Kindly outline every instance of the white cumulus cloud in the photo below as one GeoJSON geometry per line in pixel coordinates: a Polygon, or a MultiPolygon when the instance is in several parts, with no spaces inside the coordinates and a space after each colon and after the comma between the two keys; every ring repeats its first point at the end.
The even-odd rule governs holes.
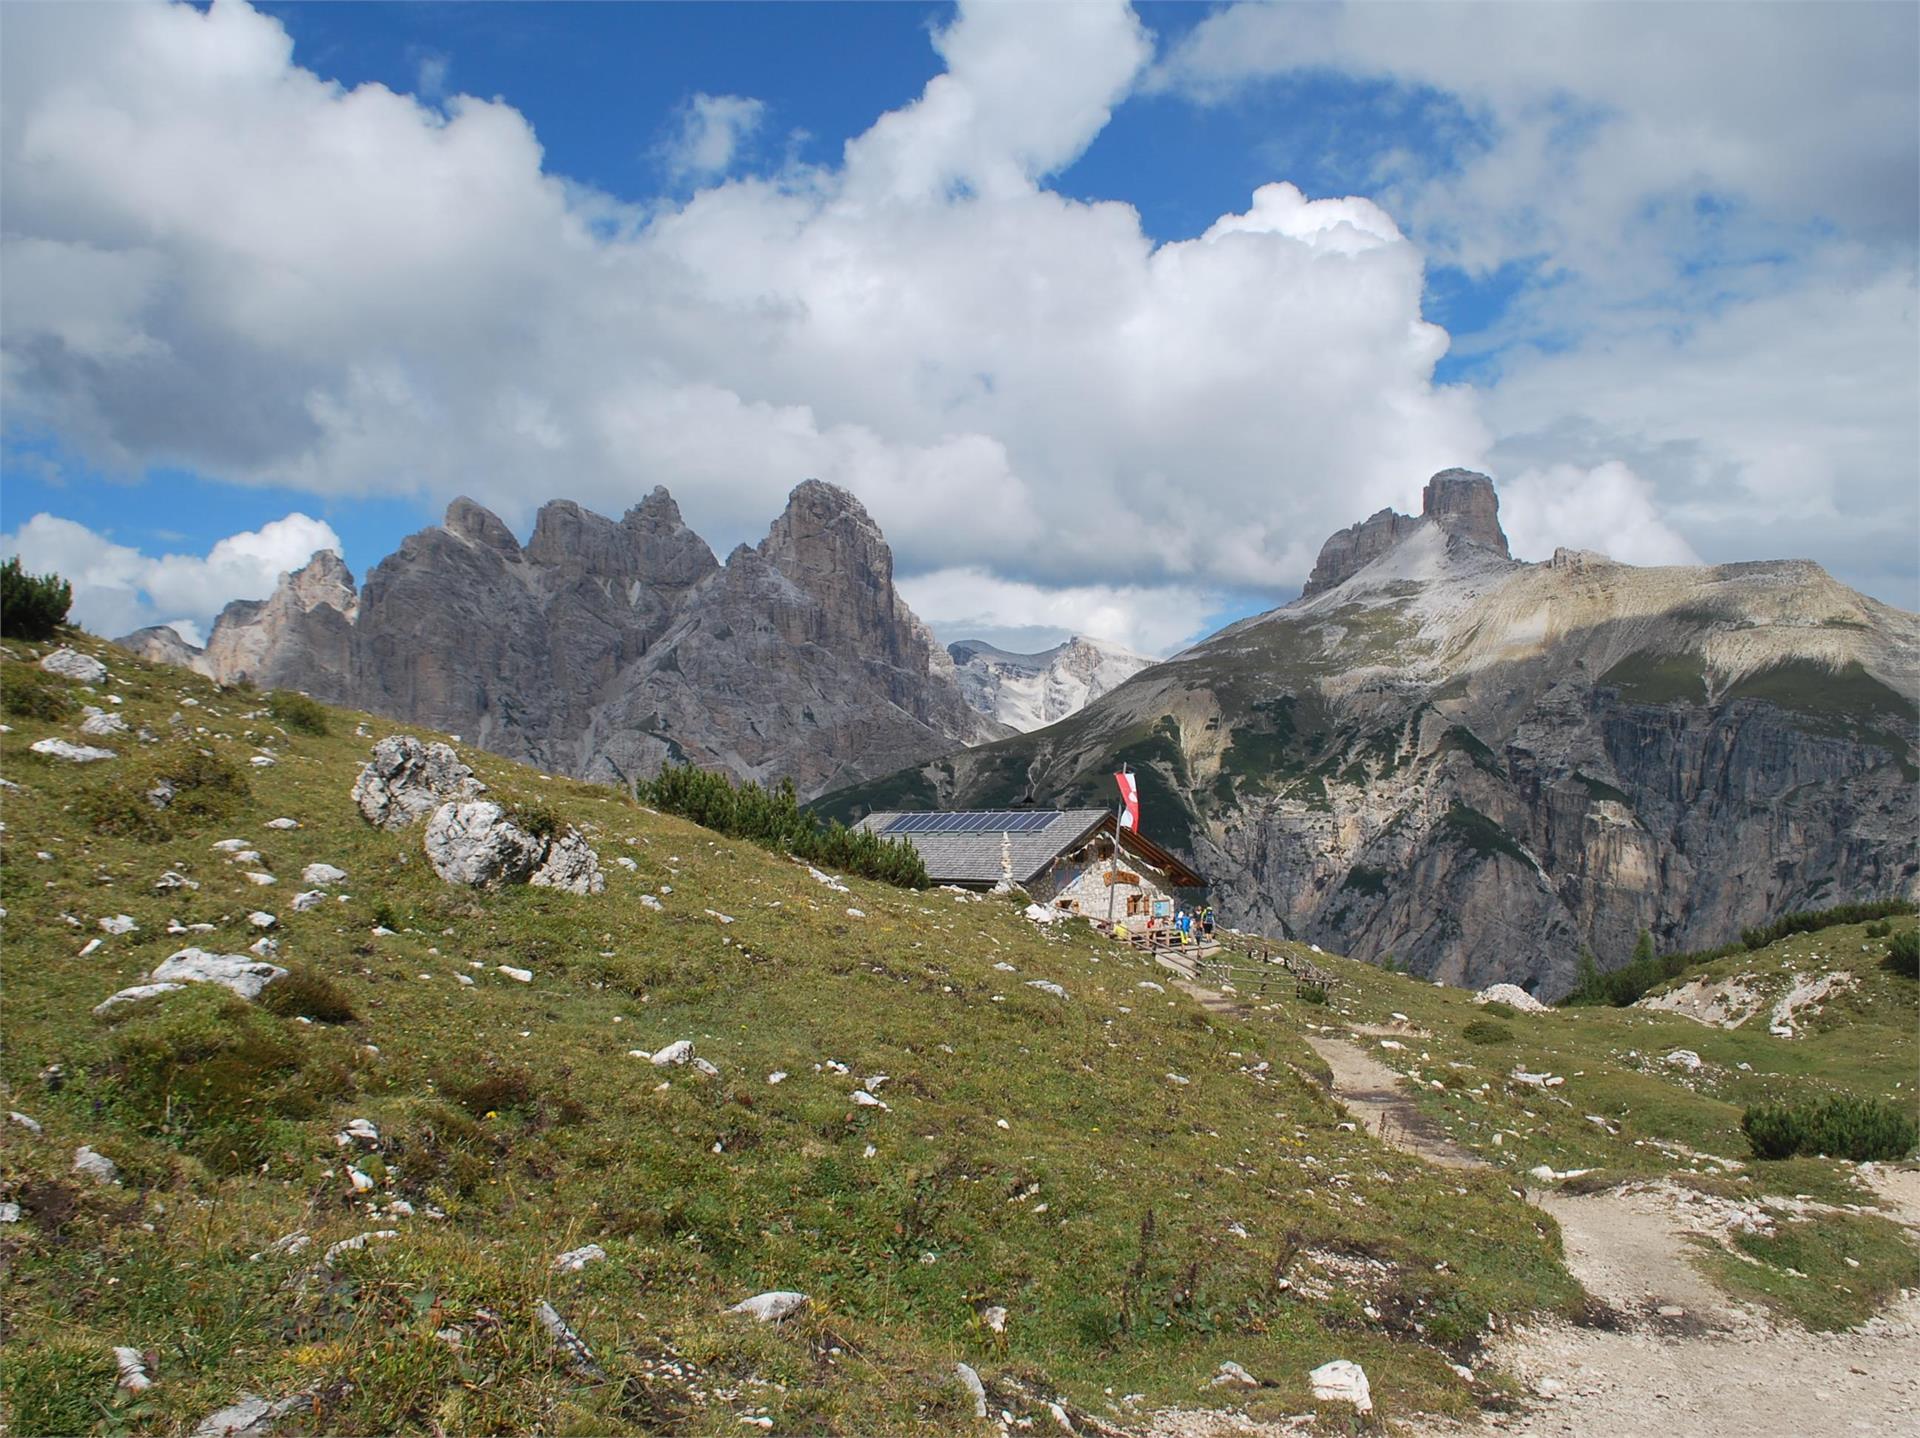
{"type": "Polygon", "coordinates": [[[711,183],[680,203],[635,210],[546,171],[533,129],[510,104],[457,95],[431,105],[371,84],[347,91],[301,68],[279,23],[232,0],[201,11],[186,5],[40,6],[10,10],[0,66],[0,177],[7,217],[6,286],[0,394],[14,420],[53,432],[92,463],[135,473],[164,464],[327,496],[471,494],[523,530],[540,500],[563,496],[615,514],[661,482],[717,548],[759,536],[793,484],[811,475],[852,488],[887,531],[903,574],[955,570],[1052,592],[1108,583],[1124,548],[1135,637],[1183,592],[1224,588],[1276,593],[1303,579],[1325,534],[1384,504],[1412,505],[1432,471],[1481,459],[1489,438],[1467,390],[1432,383],[1448,337],[1422,318],[1423,257],[1379,206],[1268,185],[1197,238],[1156,246],[1128,204],[1068,199],[1045,183],[1089,145],[1148,63],[1151,41],[1125,4],[967,5],[933,38],[948,67],[915,99],[848,143],[840,165],[711,183]]]}
{"type": "Polygon", "coordinates": [[[87,628],[111,639],[152,624],[169,624],[190,643],[199,644],[221,609],[231,600],[264,598],[272,592],[280,575],[303,566],[317,550],[342,548],[339,536],[328,523],[298,512],[217,541],[205,556],[178,554],[150,557],[80,524],[41,512],[10,534],[0,534],[0,558],[18,555],[28,572],[55,572],[72,582],[74,599],[70,617],[87,628]]]}
{"type": "Polygon", "coordinates": [[[694,94],[681,109],[673,134],[661,145],[661,157],[668,170],[677,179],[711,180],[725,174],[733,165],[743,143],[758,130],[764,118],[766,106],[757,99],[735,95],[713,95],[702,92],[694,94]]]}

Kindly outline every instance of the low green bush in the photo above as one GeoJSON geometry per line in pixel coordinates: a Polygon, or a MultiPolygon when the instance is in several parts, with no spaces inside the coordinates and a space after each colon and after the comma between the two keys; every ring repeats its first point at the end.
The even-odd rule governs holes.
{"type": "Polygon", "coordinates": [[[1911,1114],[1888,1102],[1842,1095],[1807,1103],[1770,1103],[1747,1108],[1741,1123],[1756,1158],[1772,1160],[1815,1154],[1861,1162],[1900,1160],[1920,1144],[1920,1126],[1911,1114]]]}
{"type": "Polygon", "coordinates": [[[326,1099],[350,1091],[354,1080],[342,1054],[328,1054],[320,1041],[213,984],[192,984],[184,990],[146,1002],[118,1021],[109,1043],[110,1066],[120,1098],[151,1134],[170,1140],[219,1170],[233,1172],[253,1166],[273,1149],[274,1120],[310,1117],[326,1099]]]}
{"type": "Polygon", "coordinates": [[[1894,973],[1911,979],[1920,978],[1920,928],[1909,928],[1893,936],[1883,966],[1894,973]]]}
{"type": "Polygon", "coordinates": [[[1482,1005],[1483,1012],[1490,1017],[1505,1019],[1512,1019],[1517,1017],[1518,1011],[1514,1006],[1506,1002],[1497,1000],[1491,1000],[1482,1005]]]}
{"type": "Polygon", "coordinates": [[[66,622],[72,599],[71,584],[54,573],[36,576],[25,573],[19,557],[15,555],[0,566],[0,636],[36,642],[51,639],[60,625],[66,622]]]}
{"type": "Polygon", "coordinates": [[[1486,1045],[1510,1043],[1514,1037],[1513,1031],[1504,1025],[1485,1019],[1476,1019],[1469,1022],[1462,1031],[1462,1036],[1470,1042],[1486,1045]]]}
{"type": "Polygon", "coordinates": [[[506,814],[507,819],[525,832],[544,839],[552,839],[564,833],[569,826],[559,813],[547,805],[539,803],[515,803],[508,806],[506,814]]]}
{"type": "Polygon", "coordinates": [[[324,707],[307,695],[292,691],[276,690],[269,695],[267,701],[268,712],[276,723],[288,731],[317,737],[324,736],[329,732],[328,717],[324,707]]]}
{"type": "Polygon", "coordinates": [[[823,822],[801,807],[790,779],[772,790],[751,781],[736,786],[727,774],[669,765],[653,780],[636,783],[633,795],[639,802],[721,832],[821,866],[917,890],[931,885],[919,852],[906,841],[884,839],[870,832],[850,830],[837,821],[823,822]]]}
{"type": "Polygon", "coordinates": [[[77,710],[77,705],[67,685],[46,675],[33,666],[20,663],[8,663],[0,667],[0,699],[8,715],[55,723],[70,718],[77,710]]]}
{"type": "Polygon", "coordinates": [[[1768,925],[1744,930],[1741,939],[1748,950],[1757,950],[1779,940],[1796,934],[1813,932],[1832,927],[1914,914],[1917,907],[1910,901],[1899,898],[1836,906],[1822,910],[1793,912],[1768,925]]]}
{"type": "Polygon", "coordinates": [[[260,1005],[274,1014],[289,1018],[306,1018],[316,1022],[333,1024],[351,1022],[358,1016],[345,992],[332,978],[309,966],[293,966],[285,976],[267,987],[260,996],[260,1005]]]}
{"type": "Polygon", "coordinates": [[[148,842],[160,842],[234,817],[252,796],[246,771],[231,761],[183,742],[119,762],[114,772],[94,782],[78,796],[76,811],[97,833],[148,842]]]}

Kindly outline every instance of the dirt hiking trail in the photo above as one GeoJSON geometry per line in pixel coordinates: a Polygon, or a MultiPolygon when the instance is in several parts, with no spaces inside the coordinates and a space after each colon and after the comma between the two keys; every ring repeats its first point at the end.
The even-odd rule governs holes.
{"type": "MultiPolygon", "coordinates": [[[[1713,1289],[1691,1263],[1683,1192],[1667,1184],[1579,1196],[1534,1191],[1527,1197],[1560,1223],[1568,1268],[1592,1296],[1619,1315],[1617,1328],[1578,1327],[1558,1321],[1504,1335],[1490,1347],[1488,1359],[1527,1383],[1539,1401],[1528,1413],[1487,1415],[1478,1426],[1418,1418],[1391,1422],[1391,1431],[1412,1438],[1452,1438],[1483,1431],[1576,1438],[1846,1438],[1920,1433],[1920,1299],[1902,1303],[1854,1331],[1825,1335],[1778,1327],[1764,1314],[1713,1289]]],[[[1485,1167],[1480,1159],[1452,1145],[1407,1097],[1400,1075],[1345,1038],[1321,1036],[1308,1041],[1332,1070],[1334,1096],[1382,1140],[1444,1167],[1485,1167]]],[[[1883,1170],[1879,1190],[1898,1221],[1920,1228],[1920,1174],[1883,1170]]]]}

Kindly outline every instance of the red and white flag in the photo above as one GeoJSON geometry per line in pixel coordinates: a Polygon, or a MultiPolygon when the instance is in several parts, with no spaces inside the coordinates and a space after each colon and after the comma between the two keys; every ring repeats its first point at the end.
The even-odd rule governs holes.
{"type": "Polygon", "coordinates": [[[1139,831],[1139,801],[1136,775],[1128,769],[1114,775],[1121,795],[1120,827],[1139,831]]]}

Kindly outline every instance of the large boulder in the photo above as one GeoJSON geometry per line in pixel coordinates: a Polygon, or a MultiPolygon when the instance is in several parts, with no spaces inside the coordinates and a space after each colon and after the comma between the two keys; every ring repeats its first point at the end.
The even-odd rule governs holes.
{"type": "Polygon", "coordinates": [[[277,965],[239,955],[212,953],[190,946],[175,953],[155,968],[150,976],[154,983],[213,983],[227,988],[242,998],[253,1000],[268,985],[286,976],[287,970],[277,965]]]}
{"type": "Polygon", "coordinates": [[[500,804],[485,800],[441,804],[428,822],[424,838],[425,853],[435,872],[446,882],[476,887],[492,887],[529,881],[546,856],[548,842],[510,822],[500,804]]]}
{"type": "Polygon", "coordinates": [[[105,665],[97,659],[67,647],[62,647],[44,657],[39,666],[43,671],[86,684],[97,684],[107,677],[108,671],[105,665]]]}
{"type": "Polygon", "coordinates": [[[429,744],[409,735],[394,735],[380,740],[353,785],[352,796],[366,820],[377,827],[389,831],[407,828],[447,803],[475,799],[486,790],[449,745],[437,742],[429,744]]]}

